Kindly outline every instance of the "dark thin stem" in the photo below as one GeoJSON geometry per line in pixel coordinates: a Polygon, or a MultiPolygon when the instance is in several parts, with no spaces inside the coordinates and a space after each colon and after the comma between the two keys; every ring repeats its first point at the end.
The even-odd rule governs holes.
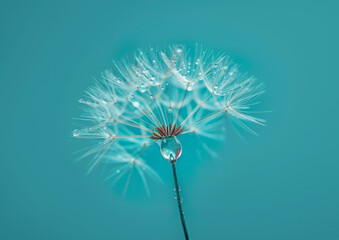
{"type": "Polygon", "coordinates": [[[178,183],[176,170],[175,161],[173,161],[171,162],[173,173],[174,181],[175,185],[176,197],[178,205],[179,213],[180,213],[180,217],[184,233],[185,237],[186,240],[189,240],[188,232],[186,227],[184,215],[182,208],[182,199],[180,195],[180,191],[178,183]]]}

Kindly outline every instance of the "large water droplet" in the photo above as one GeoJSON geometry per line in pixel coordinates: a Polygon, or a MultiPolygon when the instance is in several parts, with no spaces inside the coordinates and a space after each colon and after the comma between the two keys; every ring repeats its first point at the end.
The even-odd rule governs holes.
{"type": "Polygon", "coordinates": [[[160,148],[162,156],[166,159],[170,161],[175,161],[180,157],[182,152],[182,148],[181,144],[177,138],[176,136],[166,136],[161,139],[160,148]]]}

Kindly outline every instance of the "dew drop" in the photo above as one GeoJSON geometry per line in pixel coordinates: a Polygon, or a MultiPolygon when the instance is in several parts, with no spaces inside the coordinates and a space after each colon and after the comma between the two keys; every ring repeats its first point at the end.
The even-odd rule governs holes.
{"type": "Polygon", "coordinates": [[[80,131],[77,129],[76,128],[73,132],[73,136],[76,137],[78,137],[80,135],[80,131]]]}
{"type": "Polygon", "coordinates": [[[131,103],[133,104],[132,105],[137,108],[139,108],[140,105],[139,102],[135,101],[131,103]]]}
{"type": "Polygon", "coordinates": [[[181,144],[177,138],[176,136],[166,136],[161,139],[160,148],[162,156],[166,159],[170,161],[175,161],[180,157],[182,152],[182,148],[181,144]]]}

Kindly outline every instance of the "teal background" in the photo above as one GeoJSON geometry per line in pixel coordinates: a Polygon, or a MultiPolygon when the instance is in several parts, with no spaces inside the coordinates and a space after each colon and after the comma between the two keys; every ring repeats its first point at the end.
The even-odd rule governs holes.
{"type": "Polygon", "coordinates": [[[173,195],[169,164],[161,159],[157,149],[154,153],[163,169],[160,173],[164,178],[165,185],[151,184],[151,197],[129,191],[125,198],[103,183],[97,172],[86,177],[86,163],[75,163],[73,154],[80,144],[69,136],[75,126],[72,118],[79,115],[78,100],[100,72],[111,65],[111,61],[138,47],[176,43],[201,43],[229,54],[246,69],[266,84],[267,92],[262,99],[262,108],[274,111],[264,116],[268,121],[267,127],[254,127],[261,137],[242,132],[245,142],[232,131],[227,134],[227,140],[219,149],[219,157],[198,162],[190,158],[189,152],[194,150],[191,144],[183,142],[184,153],[178,164],[178,173],[182,188],[188,227],[192,240],[219,239],[283,240],[290,239],[339,240],[338,114],[338,67],[337,46],[338,4],[334,1],[162,1],[0,1],[0,105],[1,142],[0,147],[0,239],[6,240],[103,239],[184,239],[173,195]]]}

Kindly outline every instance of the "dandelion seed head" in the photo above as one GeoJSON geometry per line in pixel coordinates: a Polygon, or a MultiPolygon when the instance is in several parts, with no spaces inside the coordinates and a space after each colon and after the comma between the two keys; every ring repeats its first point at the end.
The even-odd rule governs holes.
{"type": "Polygon", "coordinates": [[[126,57],[118,61],[114,61],[112,69],[103,71],[92,87],[86,91],[84,97],[78,101],[82,106],[82,113],[78,119],[79,127],[73,131],[72,135],[77,138],[89,139],[94,145],[84,149],[79,158],[91,156],[91,160],[89,164],[89,172],[101,165],[111,167],[105,179],[117,183],[125,176],[127,178],[125,190],[129,186],[131,173],[138,174],[148,194],[149,192],[147,180],[151,179],[161,181],[160,177],[148,164],[147,159],[143,159],[145,153],[158,143],[162,156],[169,161],[177,161],[184,148],[178,139],[183,135],[187,135],[198,138],[202,148],[213,155],[212,149],[205,143],[203,139],[222,140],[224,136],[225,124],[224,118],[232,118],[249,130],[255,133],[247,124],[252,123],[264,125],[264,120],[252,115],[250,110],[252,106],[258,103],[257,98],[264,93],[264,86],[254,77],[239,70],[239,66],[232,61],[229,56],[222,53],[216,53],[209,49],[199,45],[192,47],[186,47],[182,45],[175,45],[165,49],[150,48],[137,50],[132,57],[126,57]]]}

